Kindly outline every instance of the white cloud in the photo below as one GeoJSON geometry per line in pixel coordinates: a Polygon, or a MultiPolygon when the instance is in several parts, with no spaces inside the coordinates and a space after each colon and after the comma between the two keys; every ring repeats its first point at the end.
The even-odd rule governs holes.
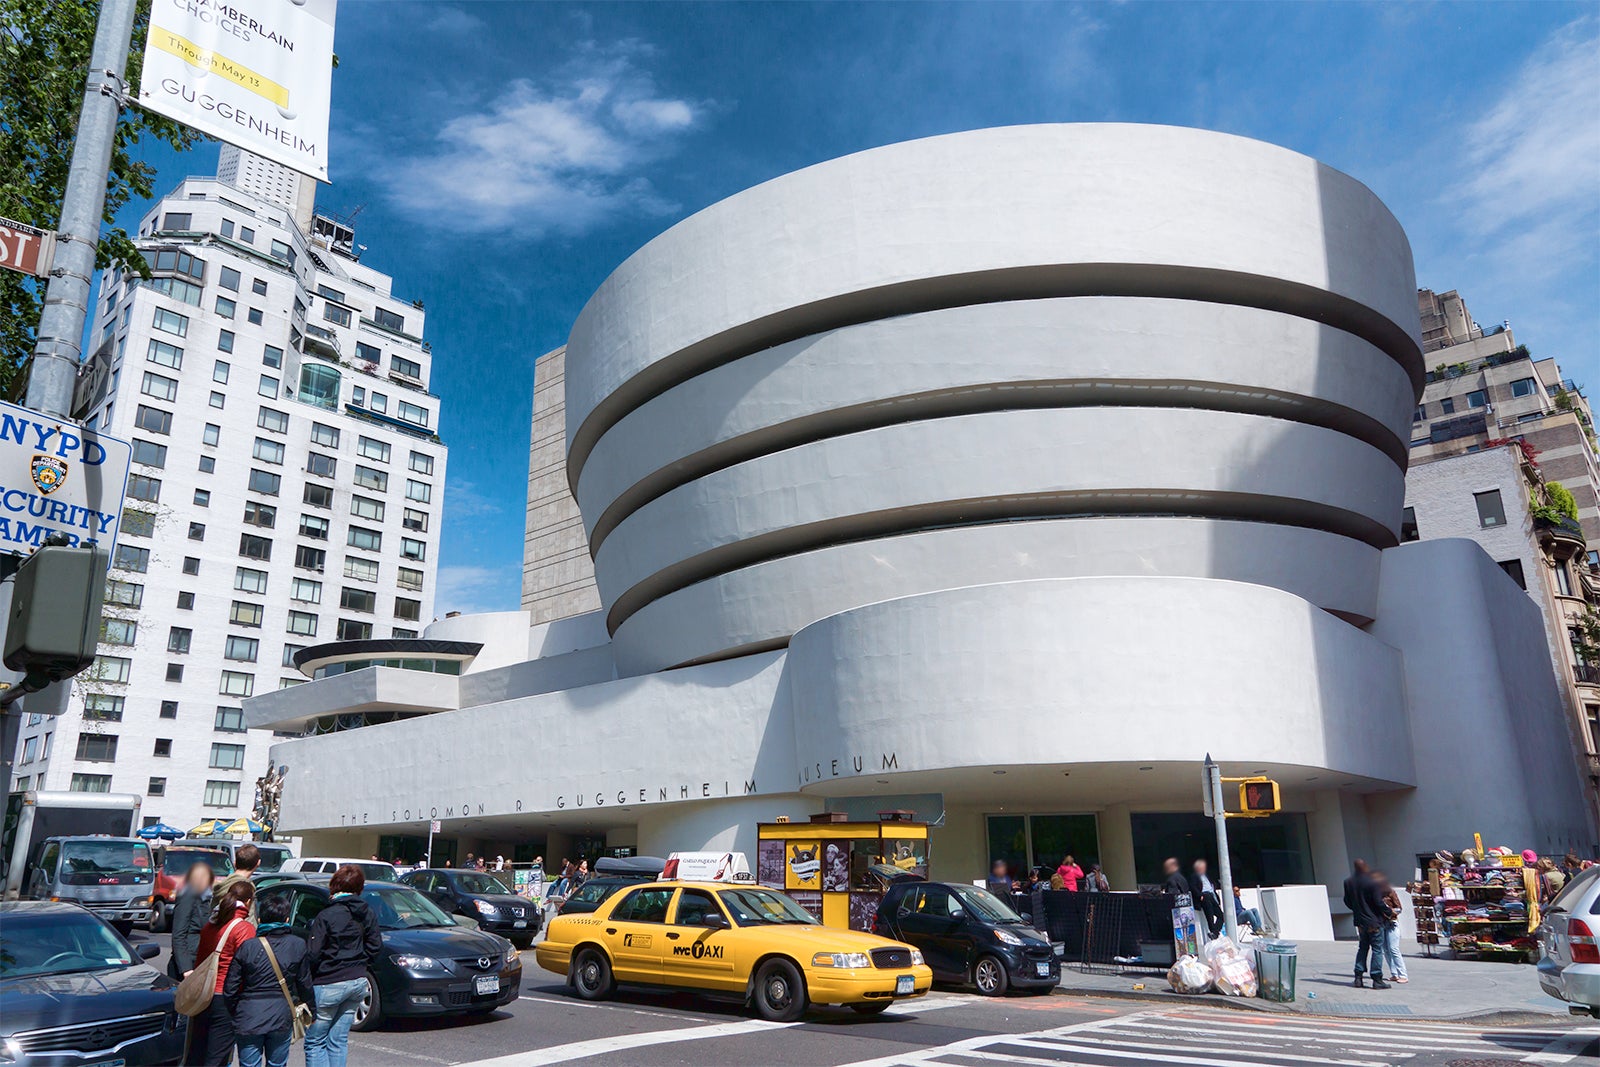
{"type": "Polygon", "coordinates": [[[481,492],[473,482],[451,480],[447,485],[445,508],[452,520],[478,518],[499,513],[502,509],[499,502],[481,492]]]}
{"type": "Polygon", "coordinates": [[[389,193],[399,207],[420,217],[447,220],[450,227],[472,231],[507,231],[535,237],[551,231],[579,233],[621,214],[670,212],[675,206],[660,196],[641,172],[643,166],[671,150],[674,138],[693,128],[704,111],[700,104],[659,94],[650,76],[635,63],[650,50],[635,41],[604,48],[589,45],[564,73],[544,83],[522,78],[505,85],[487,105],[451,117],[439,128],[434,145],[394,166],[389,178],[389,193]]]}
{"type": "Polygon", "coordinates": [[[1558,269],[1567,254],[1592,250],[1596,215],[1600,208],[1600,123],[1595,120],[1600,98],[1600,20],[1591,16],[1575,21],[1552,36],[1516,72],[1503,94],[1481,118],[1466,127],[1462,143],[1464,156],[1455,169],[1466,176],[1446,190],[1444,201],[1458,204],[1467,228],[1487,238],[1506,237],[1515,241],[1510,250],[1531,265],[1542,259],[1546,267],[1558,269]],[[1536,244],[1525,239],[1531,231],[1542,235],[1536,244]]]}
{"type": "Polygon", "coordinates": [[[440,566],[438,574],[438,588],[435,600],[435,613],[441,618],[449,612],[456,611],[465,614],[517,610],[520,606],[520,567],[499,568],[470,565],[440,566]]]}
{"type": "Polygon", "coordinates": [[[478,16],[460,8],[445,6],[438,9],[427,19],[426,28],[433,33],[463,37],[481,32],[485,29],[485,23],[478,16]]]}

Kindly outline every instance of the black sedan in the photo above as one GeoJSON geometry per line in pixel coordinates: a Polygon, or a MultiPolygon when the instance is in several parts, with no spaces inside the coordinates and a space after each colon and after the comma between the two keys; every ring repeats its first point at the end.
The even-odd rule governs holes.
{"type": "Polygon", "coordinates": [[[174,981],[143,961],[160,953],[157,944],[144,943],[135,948],[105,921],[75,904],[42,902],[0,902],[0,1062],[10,1067],[59,1067],[106,1063],[134,1065],[175,1063],[182,1052],[185,1021],[174,1010],[174,981]]]}
{"type": "Polygon", "coordinates": [[[485,872],[444,868],[419,868],[400,878],[398,882],[412,887],[425,894],[447,913],[471,918],[480,928],[506,937],[520,948],[529,947],[540,930],[543,910],[541,902],[531,901],[508,891],[505,885],[492,875],[485,872]]]}
{"type": "MultiPolygon", "coordinates": [[[[371,1031],[386,1017],[486,1014],[517,999],[523,974],[519,951],[507,940],[494,934],[461,926],[415,889],[397,884],[368,882],[361,894],[377,918],[385,947],[367,975],[369,994],[358,1010],[353,1029],[371,1031]]],[[[331,901],[327,887],[303,881],[285,881],[261,889],[257,899],[286,894],[291,898],[290,926],[304,937],[313,918],[331,901]]]]}
{"type": "Polygon", "coordinates": [[[1007,904],[985,889],[959,883],[897,881],[887,887],[875,915],[872,932],[919,948],[937,981],[971,983],[981,995],[998,996],[1010,989],[1050,990],[1060,982],[1060,964],[1047,937],[1033,928],[1007,904]]]}

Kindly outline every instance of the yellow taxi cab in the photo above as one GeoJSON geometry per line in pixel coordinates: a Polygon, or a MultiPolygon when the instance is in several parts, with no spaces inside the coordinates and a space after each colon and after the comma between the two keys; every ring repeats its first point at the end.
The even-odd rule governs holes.
{"type": "Polygon", "coordinates": [[[584,1000],[607,999],[622,982],[735,995],[752,1003],[764,1019],[787,1022],[799,1019],[810,1005],[845,1005],[862,1014],[877,1014],[895,1001],[925,995],[932,986],[932,973],[918,949],[871,934],[825,927],[785,894],[750,883],[663,881],[632,886],[611,896],[594,913],[556,916],[534,953],[541,968],[563,975],[584,1000]]]}

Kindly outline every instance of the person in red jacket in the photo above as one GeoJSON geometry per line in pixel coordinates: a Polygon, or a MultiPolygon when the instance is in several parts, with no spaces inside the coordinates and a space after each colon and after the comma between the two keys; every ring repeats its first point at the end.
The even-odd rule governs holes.
{"type": "Polygon", "coordinates": [[[1056,873],[1061,876],[1064,890],[1075,892],[1079,891],[1081,879],[1085,876],[1083,870],[1075,861],[1073,856],[1069,854],[1063,860],[1056,873]]]}
{"type": "Polygon", "coordinates": [[[222,994],[229,967],[239,946],[256,936],[256,930],[248,917],[254,903],[254,888],[250,881],[241,881],[230,886],[218,896],[210,919],[201,930],[195,965],[200,967],[213,952],[218,952],[219,960],[214,997],[207,1011],[189,1020],[184,1064],[205,1067],[225,1067],[232,1062],[236,1037],[230,1011],[222,994]]]}

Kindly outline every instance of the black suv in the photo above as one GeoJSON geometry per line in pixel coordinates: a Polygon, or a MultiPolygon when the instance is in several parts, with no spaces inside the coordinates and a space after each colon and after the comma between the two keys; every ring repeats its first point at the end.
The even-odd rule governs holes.
{"type": "Polygon", "coordinates": [[[520,949],[529,947],[541,928],[543,909],[541,903],[516,895],[491,874],[475,870],[444,868],[420,868],[405,875],[398,881],[427,895],[448,914],[462,915],[472,919],[482,929],[504,936],[520,949]]]}
{"type": "Polygon", "coordinates": [[[888,886],[875,915],[872,933],[918,947],[937,980],[973,985],[983,995],[998,996],[1012,988],[1051,989],[1060,981],[1060,965],[1046,936],[1034,929],[1004,901],[984,889],[961,883],[902,881],[888,886]]]}

